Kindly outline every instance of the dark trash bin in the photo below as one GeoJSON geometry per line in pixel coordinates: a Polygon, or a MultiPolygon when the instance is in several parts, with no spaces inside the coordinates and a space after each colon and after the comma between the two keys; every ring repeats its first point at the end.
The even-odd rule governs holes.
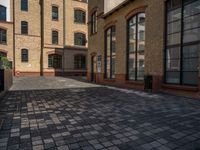
{"type": "Polygon", "coordinates": [[[145,83],[144,87],[145,91],[152,92],[153,88],[153,76],[149,75],[148,75],[144,77],[144,81],[145,83]]]}

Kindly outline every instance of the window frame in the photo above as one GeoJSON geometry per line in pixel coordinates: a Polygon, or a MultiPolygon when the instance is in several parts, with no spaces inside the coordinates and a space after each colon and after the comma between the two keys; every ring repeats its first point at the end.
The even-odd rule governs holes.
{"type": "Polygon", "coordinates": [[[29,61],[29,53],[28,49],[24,48],[22,49],[21,50],[21,62],[24,63],[28,63],[29,61]]]}
{"type": "Polygon", "coordinates": [[[6,7],[2,5],[0,5],[0,14],[2,17],[1,19],[0,17],[0,21],[7,21],[7,7],[6,7]],[[3,17],[2,15],[3,13],[3,17]],[[1,13],[2,13],[2,14],[1,15],[1,13]]]}
{"type": "Polygon", "coordinates": [[[59,7],[56,5],[52,5],[52,21],[58,21],[59,19],[59,7]],[[56,17],[53,15],[54,13],[58,15],[56,17]],[[54,12],[54,7],[56,10],[56,12],[54,12]],[[55,17],[55,18],[54,19],[54,17],[55,17]]]}
{"type": "Polygon", "coordinates": [[[26,11],[27,13],[28,9],[28,0],[21,0],[21,11],[26,11]]]}
{"type": "Polygon", "coordinates": [[[0,28],[0,44],[5,45],[7,44],[7,30],[6,29],[0,28]],[[5,41],[4,41],[4,38],[5,38],[5,41]],[[4,36],[6,36],[4,37],[4,36]],[[4,33],[3,33],[4,32],[4,33]]]}
{"type": "MultiPolygon", "coordinates": [[[[194,73],[199,73],[199,69],[198,71],[184,71],[183,66],[184,62],[184,58],[183,51],[184,47],[193,46],[199,46],[200,48],[200,39],[196,41],[188,42],[184,42],[184,31],[185,31],[194,29],[193,28],[187,29],[185,30],[184,27],[184,19],[187,18],[187,17],[184,18],[184,14],[185,6],[186,6],[195,2],[199,0],[191,0],[188,2],[184,3],[183,0],[180,0],[180,6],[179,6],[172,8],[169,9],[168,6],[168,2],[171,0],[167,0],[165,3],[165,33],[164,40],[165,38],[164,49],[164,83],[167,84],[171,85],[190,86],[198,86],[198,80],[196,84],[190,84],[184,83],[183,76],[183,74],[187,72],[194,73]],[[180,22],[181,22],[180,27],[180,42],[181,43],[177,44],[168,45],[168,41],[167,41],[169,33],[168,35],[168,24],[176,22],[176,20],[171,22],[168,22],[168,13],[177,9],[181,9],[181,13],[180,22]],[[170,70],[170,72],[167,67],[167,63],[169,60],[171,61],[174,59],[168,59],[167,56],[167,51],[168,49],[172,49],[175,48],[179,48],[180,58],[176,58],[179,63],[179,70],[175,71],[170,70]],[[168,81],[167,74],[169,73],[178,73],[178,79],[179,81],[177,83],[173,82],[168,82],[167,79],[168,81]]],[[[200,13],[197,14],[188,16],[189,17],[188,18],[199,14],[200,16],[200,13]]],[[[199,54],[195,59],[199,60],[199,54]]],[[[196,27],[195,29],[200,29],[200,25],[199,27],[196,27]]],[[[174,34],[176,33],[172,33],[170,34],[174,34]]]]}
{"type": "Polygon", "coordinates": [[[104,77],[105,79],[114,80],[116,77],[116,44],[115,47],[114,51],[113,49],[113,44],[112,42],[114,36],[115,37],[116,40],[116,25],[113,25],[109,27],[105,30],[104,35],[104,41],[105,45],[103,46],[105,46],[104,55],[105,59],[104,60],[104,77]],[[108,68],[107,64],[108,66],[107,59],[108,58],[107,53],[108,49],[106,48],[108,48],[108,43],[109,45],[110,49],[110,61],[109,66],[110,64],[109,74],[109,78],[107,72],[108,71],[107,66],[108,68]],[[114,65],[115,71],[114,69],[115,73],[113,74],[112,70],[113,72],[113,58],[115,55],[115,61],[114,65]],[[109,44],[108,42],[108,36],[107,38],[108,32],[110,29],[110,39],[109,44]],[[113,37],[113,30],[115,33],[113,37]],[[114,52],[115,54],[112,53],[114,52]]]}
{"type": "Polygon", "coordinates": [[[98,20],[97,15],[97,11],[94,11],[91,16],[91,35],[95,34],[96,32],[97,34],[97,18],[98,20]]]}
{"type": "Polygon", "coordinates": [[[24,35],[28,35],[29,31],[27,30],[29,30],[28,26],[28,22],[26,21],[21,21],[21,34],[24,35]]]}
{"type": "MultiPolygon", "coordinates": [[[[126,61],[127,59],[126,64],[126,80],[131,81],[144,81],[144,77],[143,79],[137,79],[139,78],[138,73],[139,72],[138,69],[139,68],[138,64],[140,63],[141,59],[138,59],[138,53],[144,53],[144,59],[143,61],[145,66],[145,46],[146,42],[145,38],[146,30],[146,13],[144,12],[138,12],[136,13],[127,19],[127,42],[126,46],[127,52],[126,61]],[[135,74],[134,79],[130,79],[130,69],[129,65],[130,61],[130,34],[131,36],[130,31],[130,20],[134,18],[135,16],[135,42],[133,46],[135,55],[134,64],[135,70],[135,74]],[[145,29],[144,34],[144,38],[143,40],[145,44],[144,45],[144,50],[140,50],[139,47],[140,45],[138,41],[140,41],[140,39],[138,38],[140,38],[139,34],[140,32],[141,34],[141,30],[139,33],[138,27],[139,27],[140,22],[138,22],[138,19],[140,14],[144,14],[145,16],[144,27],[145,29]]],[[[144,69],[145,71],[145,67],[144,65],[144,69]]]]}
{"type": "Polygon", "coordinates": [[[82,24],[86,24],[86,11],[81,9],[74,9],[74,22],[77,23],[82,24]],[[77,15],[80,15],[78,17],[77,19],[77,15]],[[77,13],[78,13],[79,14],[77,14],[77,13]],[[78,18],[79,18],[79,19],[78,20],[78,18]],[[80,18],[81,18],[81,19],[80,20],[80,18]]]}
{"type": "Polygon", "coordinates": [[[75,32],[74,35],[74,45],[79,46],[84,46],[85,48],[86,44],[86,34],[81,32],[75,32]],[[78,37],[80,38],[81,37],[82,38],[81,42],[79,38],[78,40],[76,35],[82,35],[78,37]],[[77,42],[78,41],[80,42],[77,42]],[[79,44],[80,43],[82,44],[79,44]]]}
{"type": "Polygon", "coordinates": [[[49,54],[48,57],[48,68],[55,69],[62,69],[63,64],[63,60],[61,59],[63,59],[62,55],[58,54],[49,54]],[[51,66],[49,62],[52,61],[51,64],[52,62],[51,66]]]}
{"type": "Polygon", "coordinates": [[[81,70],[85,70],[86,68],[86,56],[84,55],[79,54],[81,55],[74,55],[74,69],[81,70]]]}
{"type": "Polygon", "coordinates": [[[58,45],[59,43],[59,32],[56,30],[52,30],[52,44],[54,45],[58,45]]]}

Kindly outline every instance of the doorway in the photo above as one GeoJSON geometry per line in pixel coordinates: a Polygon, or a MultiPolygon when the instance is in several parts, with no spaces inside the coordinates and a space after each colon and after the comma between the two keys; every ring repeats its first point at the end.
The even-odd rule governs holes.
{"type": "Polygon", "coordinates": [[[91,82],[96,82],[96,56],[92,56],[91,59],[91,82]]]}

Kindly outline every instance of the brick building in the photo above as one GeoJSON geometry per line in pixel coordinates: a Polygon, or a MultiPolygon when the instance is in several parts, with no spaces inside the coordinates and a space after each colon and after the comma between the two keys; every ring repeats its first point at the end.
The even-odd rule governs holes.
{"type": "Polygon", "coordinates": [[[0,21],[0,34],[1,32],[0,50],[1,54],[7,56],[9,60],[13,61],[13,65],[14,71],[17,76],[23,76],[56,75],[82,75],[86,74],[87,41],[87,0],[12,0],[0,0],[0,12],[1,16],[0,21]]]}
{"type": "Polygon", "coordinates": [[[88,80],[111,85],[140,89],[144,89],[147,82],[145,77],[151,78],[152,76],[153,81],[152,85],[153,91],[161,91],[196,97],[199,97],[200,85],[199,61],[200,41],[200,0],[117,0],[89,0],[88,8],[89,22],[89,32],[88,55],[88,72],[87,76],[88,80]]]}

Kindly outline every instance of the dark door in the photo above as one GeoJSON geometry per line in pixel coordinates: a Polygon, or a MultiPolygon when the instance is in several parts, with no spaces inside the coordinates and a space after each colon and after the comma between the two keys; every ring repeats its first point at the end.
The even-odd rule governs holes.
{"type": "Polygon", "coordinates": [[[96,77],[95,71],[96,73],[96,59],[95,58],[97,57],[93,56],[91,58],[91,80],[92,82],[96,82],[96,78],[95,75],[96,77]]]}

